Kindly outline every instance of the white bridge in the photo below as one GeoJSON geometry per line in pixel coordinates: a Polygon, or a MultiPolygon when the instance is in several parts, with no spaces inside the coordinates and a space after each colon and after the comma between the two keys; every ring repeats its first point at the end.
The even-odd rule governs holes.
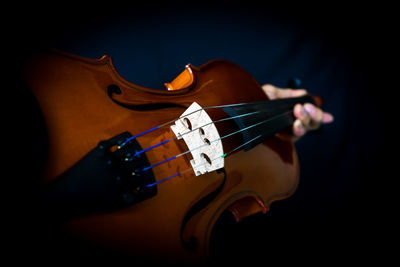
{"type": "Polygon", "coordinates": [[[193,158],[190,162],[196,175],[196,176],[204,174],[224,167],[223,148],[218,131],[211,119],[206,112],[200,105],[194,102],[180,117],[171,128],[179,140],[183,138],[193,158]]]}

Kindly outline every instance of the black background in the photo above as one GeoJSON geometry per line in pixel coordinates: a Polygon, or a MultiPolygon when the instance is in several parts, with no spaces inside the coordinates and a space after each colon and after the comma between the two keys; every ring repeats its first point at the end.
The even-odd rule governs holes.
{"type": "MultiPolygon", "coordinates": [[[[172,80],[189,63],[199,66],[214,58],[224,58],[235,62],[253,75],[260,84],[269,83],[285,88],[290,77],[298,77],[303,81],[302,86],[312,93],[323,97],[325,109],[334,115],[335,121],[315,134],[308,134],[296,143],[301,166],[300,184],[296,193],[289,199],[273,203],[269,213],[252,216],[235,225],[227,213],[219,221],[212,236],[212,253],[219,261],[278,258],[284,262],[302,257],[308,259],[322,256],[325,261],[341,260],[347,257],[358,258],[376,229],[370,222],[379,215],[370,215],[376,206],[373,196],[364,194],[364,186],[373,179],[377,184],[390,174],[382,164],[386,159],[380,156],[388,140],[384,138],[385,112],[381,99],[383,88],[375,86],[379,59],[387,56],[387,50],[381,45],[390,21],[386,8],[333,2],[314,4],[263,1],[229,2],[206,2],[135,3],[125,4],[107,2],[103,3],[84,4],[77,2],[58,2],[28,6],[14,14],[10,21],[16,25],[9,33],[10,60],[17,63],[35,49],[51,47],[86,57],[98,58],[105,54],[110,55],[120,75],[132,82],[146,87],[163,89],[163,83],[172,80]]],[[[32,243],[48,249],[48,244],[41,244],[40,240],[48,240],[39,234],[20,238],[18,253],[30,253],[32,243]]],[[[28,140],[34,146],[27,155],[34,170],[40,162],[40,143],[33,133],[28,140]]],[[[68,256],[99,255],[92,251],[79,252],[73,249],[68,256]]],[[[32,114],[26,111],[22,119],[33,124],[32,114]]],[[[28,103],[24,108],[29,111],[28,103]]]]}

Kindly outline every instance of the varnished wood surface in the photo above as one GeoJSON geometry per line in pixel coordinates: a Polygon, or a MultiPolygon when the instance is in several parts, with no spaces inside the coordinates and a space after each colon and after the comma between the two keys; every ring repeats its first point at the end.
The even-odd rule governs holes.
{"type": "MultiPolygon", "coordinates": [[[[267,100],[258,83],[245,71],[233,63],[222,60],[214,60],[199,67],[191,66],[194,80],[188,87],[174,91],[163,91],[144,88],[126,80],[118,74],[109,56],[105,56],[98,60],[88,59],[60,52],[51,51],[33,56],[25,66],[25,79],[38,101],[45,118],[49,139],[49,154],[42,183],[54,179],[77,162],[101,141],[126,131],[134,135],[178,117],[185,109],[177,106],[153,111],[140,111],[128,109],[115,102],[130,106],[159,103],[171,103],[187,107],[195,101],[204,107],[217,105],[267,100]],[[117,85],[122,93],[112,95],[113,101],[108,95],[107,88],[111,85],[117,85]]],[[[158,186],[158,194],[154,197],[119,211],[81,217],[68,222],[63,226],[73,236],[87,240],[106,249],[122,251],[136,255],[151,255],[158,258],[185,261],[200,261],[207,258],[209,241],[212,228],[220,214],[228,208],[237,212],[238,219],[256,212],[268,210],[271,202],[288,197],[294,192],[298,184],[299,172],[298,160],[293,143],[283,135],[272,138],[248,152],[240,151],[225,159],[226,183],[223,189],[213,201],[189,220],[184,232],[185,239],[194,236],[198,242],[198,248],[193,252],[183,248],[180,238],[180,232],[183,218],[194,204],[221,184],[224,175],[215,172],[197,177],[190,171],[158,186]]],[[[181,142],[176,140],[146,152],[149,162],[155,163],[183,152],[187,149],[181,142]]],[[[157,181],[189,167],[190,156],[178,158],[153,169],[157,181]]],[[[138,138],[139,143],[145,148],[175,136],[167,126],[138,138]]],[[[223,141],[225,153],[238,144],[238,136],[223,141]]],[[[221,137],[232,130],[230,123],[217,125],[221,137]]],[[[223,115],[215,111],[209,113],[214,120],[223,115]]]]}

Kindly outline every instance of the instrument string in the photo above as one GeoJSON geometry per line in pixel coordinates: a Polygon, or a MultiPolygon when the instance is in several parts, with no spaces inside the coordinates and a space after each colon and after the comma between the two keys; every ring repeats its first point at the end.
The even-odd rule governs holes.
{"type": "MultiPolygon", "coordinates": [[[[263,113],[259,111],[254,111],[256,112],[251,112],[235,116],[231,117],[224,118],[214,121],[210,122],[191,130],[189,130],[186,132],[180,135],[181,137],[185,135],[200,129],[201,128],[205,127],[211,124],[215,124],[216,123],[234,119],[252,115],[259,113],[263,113]]],[[[178,136],[175,136],[175,137],[163,141],[157,144],[151,146],[140,151],[135,152],[135,154],[130,158],[133,158],[149,150],[157,147],[174,140],[178,138],[178,136]]]]}
{"type": "MultiPolygon", "coordinates": [[[[225,158],[242,147],[248,144],[261,137],[263,135],[258,135],[258,136],[238,146],[232,150],[219,156],[212,160],[210,161],[212,162],[220,158],[225,158]]],[[[193,168],[188,168],[184,170],[162,179],[154,183],[146,185],[145,187],[151,187],[166,181],[171,179],[175,177],[183,174],[191,170],[193,170],[193,168]]],[[[205,163],[198,165],[199,167],[210,163],[207,162],[203,162],[205,163]]]]}
{"type": "Polygon", "coordinates": [[[182,119],[195,113],[203,110],[221,108],[230,107],[248,105],[252,103],[236,103],[238,104],[233,104],[221,105],[205,107],[194,111],[187,114],[178,118],[172,120],[159,125],[155,127],[145,131],[141,133],[126,139],[118,148],[122,148],[124,146],[130,141],[145,134],[149,133],[155,130],[159,129],[168,125],[180,119],[182,119]]]}
{"type": "Polygon", "coordinates": [[[266,123],[279,117],[292,113],[291,109],[290,111],[285,112],[269,118],[260,122],[255,123],[242,129],[233,132],[221,137],[209,142],[202,145],[186,151],[182,153],[169,158],[149,166],[142,169],[141,172],[146,171],[162,164],[169,161],[189,153],[193,151],[209,145],[212,143],[216,142],[231,136],[233,135],[244,131],[255,127],[261,124],[266,123]]]}

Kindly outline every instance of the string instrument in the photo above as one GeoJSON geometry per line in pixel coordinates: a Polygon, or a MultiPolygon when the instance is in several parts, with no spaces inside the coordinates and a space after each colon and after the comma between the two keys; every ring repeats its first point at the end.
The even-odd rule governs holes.
{"type": "Polygon", "coordinates": [[[54,203],[52,212],[59,210],[61,214],[76,211],[76,215],[63,220],[63,227],[70,235],[109,250],[162,259],[177,259],[184,262],[201,261],[208,258],[210,235],[214,224],[223,211],[229,210],[237,221],[256,213],[268,211],[272,202],[287,198],[294,193],[299,181],[299,163],[294,145],[287,130],[294,121],[292,110],[296,103],[314,102],[309,95],[297,98],[269,100],[257,82],[245,70],[231,62],[223,60],[213,60],[199,67],[187,65],[182,73],[171,82],[165,84],[166,90],[149,89],[127,81],[118,74],[109,56],[94,60],[58,51],[46,51],[33,56],[24,64],[24,77],[39,105],[46,124],[49,148],[42,184],[51,188],[44,195],[49,202],[54,203]]]}

